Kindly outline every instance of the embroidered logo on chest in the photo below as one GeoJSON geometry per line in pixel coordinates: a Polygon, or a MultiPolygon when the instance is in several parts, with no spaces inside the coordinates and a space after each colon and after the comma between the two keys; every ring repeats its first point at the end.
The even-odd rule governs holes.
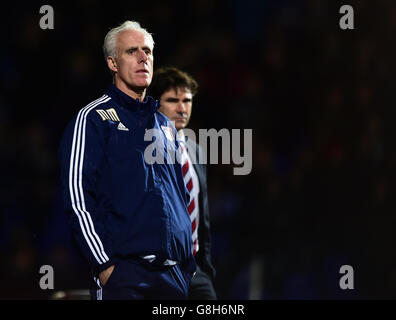
{"type": "Polygon", "coordinates": [[[129,131],[129,130],[120,120],[117,113],[114,108],[111,108],[106,110],[100,109],[96,110],[96,111],[101,117],[103,121],[110,120],[108,121],[118,122],[118,124],[117,129],[121,131],[129,131]]]}

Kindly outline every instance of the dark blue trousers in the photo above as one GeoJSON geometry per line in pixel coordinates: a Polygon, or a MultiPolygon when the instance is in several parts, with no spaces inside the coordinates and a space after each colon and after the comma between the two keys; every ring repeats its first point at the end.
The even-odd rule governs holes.
{"type": "Polygon", "coordinates": [[[92,300],[120,300],[151,299],[160,300],[187,299],[188,291],[193,273],[195,269],[195,262],[192,260],[189,266],[181,266],[177,264],[173,266],[163,266],[153,265],[143,259],[130,258],[126,259],[121,259],[116,262],[113,271],[105,285],[101,285],[99,279],[95,277],[90,291],[92,300]]]}

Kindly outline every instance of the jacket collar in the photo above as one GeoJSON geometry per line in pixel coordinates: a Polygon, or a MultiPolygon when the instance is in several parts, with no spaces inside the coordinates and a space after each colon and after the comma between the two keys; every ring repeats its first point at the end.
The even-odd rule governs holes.
{"type": "Polygon", "coordinates": [[[179,140],[185,143],[186,141],[185,135],[183,129],[181,129],[177,132],[178,138],[179,140]]]}

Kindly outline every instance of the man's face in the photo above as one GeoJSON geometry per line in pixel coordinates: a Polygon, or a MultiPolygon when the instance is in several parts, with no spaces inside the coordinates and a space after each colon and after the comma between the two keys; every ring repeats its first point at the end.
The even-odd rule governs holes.
{"type": "Polygon", "coordinates": [[[167,91],[163,93],[160,99],[160,106],[159,110],[166,115],[169,119],[173,121],[176,129],[178,130],[182,129],[186,127],[190,119],[192,110],[192,100],[193,96],[190,90],[186,88],[172,88],[167,91]]]}
{"type": "Polygon", "coordinates": [[[153,45],[149,38],[139,31],[135,30],[126,30],[119,33],[116,41],[117,57],[113,57],[114,61],[108,61],[110,69],[115,72],[115,83],[121,90],[125,88],[137,92],[142,91],[150,85],[152,79],[153,69],[153,45]]]}

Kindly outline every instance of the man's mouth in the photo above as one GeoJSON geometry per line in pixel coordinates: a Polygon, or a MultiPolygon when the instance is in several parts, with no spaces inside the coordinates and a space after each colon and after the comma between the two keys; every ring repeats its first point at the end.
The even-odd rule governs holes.
{"type": "Polygon", "coordinates": [[[188,115],[184,114],[180,116],[179,115],[176,119],[175,117],[175,121],[186,121],[187,120],[187,116],[188,115]]]}
{"type": "Polygon", "coordinates": [[[139,69],[141,70],[137,70],[136,73],[147,73],[148,75],[149,71],[145,69],[139,69]]]}

